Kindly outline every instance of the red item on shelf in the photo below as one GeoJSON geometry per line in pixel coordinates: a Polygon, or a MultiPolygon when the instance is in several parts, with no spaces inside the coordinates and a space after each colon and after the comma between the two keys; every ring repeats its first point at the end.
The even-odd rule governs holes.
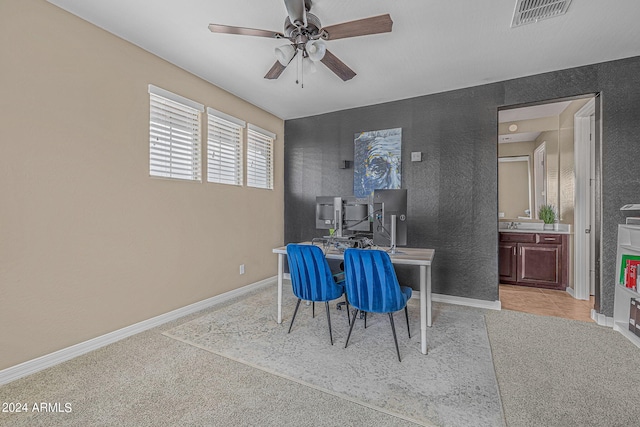
{"type": "Polygon", "coordinates": [[[632,289],[637,289],[638,270],[640,269],[640,260],[627,260],[626,264],[625,275],[625,287],[632,289]]]}

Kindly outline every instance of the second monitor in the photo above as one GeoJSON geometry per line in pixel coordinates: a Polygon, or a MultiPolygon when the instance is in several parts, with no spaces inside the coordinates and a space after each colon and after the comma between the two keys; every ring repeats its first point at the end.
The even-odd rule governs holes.
{"type": "Polygon", "coordinates": [[[344,231],[359,232],[371,232],[371,225],[369,213],[369,203],[368,198],[345,197],[343,200],[343,205],[344,211],[343,215],[344,231]]]}
{"type": "Polygon", "coordinates": [[[407,189],[379,189],[374,191],[373,200],[373,226],[374,244],[381,246],[406,246],[407,242],[407,189]],[[395,227],[393,227],[392,220],[392,216],[395,216],[395,227]]]}

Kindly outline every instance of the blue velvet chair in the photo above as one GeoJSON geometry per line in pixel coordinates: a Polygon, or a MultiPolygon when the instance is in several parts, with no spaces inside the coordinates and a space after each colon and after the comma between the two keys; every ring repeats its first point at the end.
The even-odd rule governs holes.
{"type": "Polygon", "coordinates": [[[393,313],[404,308],[409,338],[410,334],[407,303],[412,294],[412,289],[408,287],[399,285],[391,259],[387,253],[381,250],[365,249],[347,249],[344,254],[344,261],[346,288],[347,297],[351,305],[356,308],[350,328],[345,347],[346,348],[359,311],[373,313],[388,313],[392,329],[395,344],[399,360],[401,360],[394,323],[393,313]]]}
{"type": "MultiPolygon", "coordinates": [[[[331,345],[333,345],[329,305],[329,301],[339,298],[344,294],[344,279],[334,278],[321,248],[313,245],[289,244],[287,248],[287,257],[293,292],[298,299],[289,329],[290,333],[300,305],[302,300],[314,302],[325,302],[331,345]]],[[[349,321],[349,305],[347,301],[347,312],[349,321]]],[[[315,315],[315,304],[313,308],[315,315]]]]}

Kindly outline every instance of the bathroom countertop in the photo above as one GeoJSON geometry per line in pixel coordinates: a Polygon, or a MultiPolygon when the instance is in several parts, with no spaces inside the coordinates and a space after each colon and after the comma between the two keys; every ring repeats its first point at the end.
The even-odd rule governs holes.
{"type": "Polygon", "coordinates": [[[568,230],[569,229],[549,230],[526,229],[512,229],[500,228],[499,231],[501,233],[527,233],[550,234],[564,234],[571,235],[574,233],[568,230]]]}

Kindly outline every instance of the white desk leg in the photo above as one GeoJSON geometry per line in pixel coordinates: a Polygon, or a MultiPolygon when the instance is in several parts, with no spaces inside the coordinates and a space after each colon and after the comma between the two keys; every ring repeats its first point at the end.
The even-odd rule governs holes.
{"type": "Polygon", "coordinates": [[[430,307],[428,308],[427,306],[430,301],[430,297],[427,282],[427,266],[420,265],[420,302],[421,324],[421,351],[423,354],[427,354],[427,310],[430,314],[430,307]]]}
{"type": "Polygon", "coordinates": [[[431,269],[431,265],[426,266],[426,280],[427,308],[427,326],[430,327],[432,326],[432,292],[431,269]]]}
{"type": "Polygon", "coordinates": [[[282,323],[282,297],[283,275],[283,254],[278,253],[278,274],[277,278],[278,288],[278,297],[277,318],[277,322],[278,324],[282,323]]]}

